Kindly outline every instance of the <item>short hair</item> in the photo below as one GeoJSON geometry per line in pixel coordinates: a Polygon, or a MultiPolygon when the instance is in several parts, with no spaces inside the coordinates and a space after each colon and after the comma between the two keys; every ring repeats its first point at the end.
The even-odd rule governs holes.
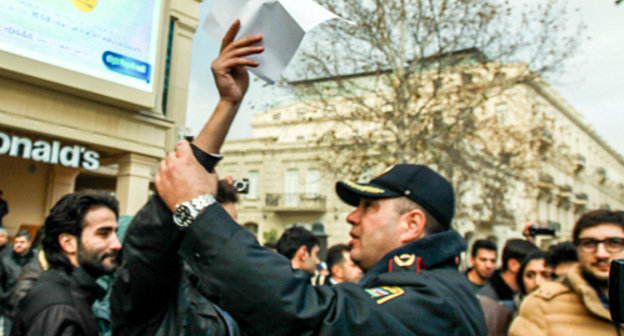
{"type": "Polygon", "coordinates": [[[516,280],[521,294],[526,295],[527,294],[526,289],[524,285],[523,278],[523,274],[526,268],[531,261],[535,260],[546,259],[547,254],[543,251],[538,249],[531,252],[526,255],[522,262],[520,270],[516,276],[516,280]]]}
{"type": "Polygon", "coordinates": [[[0,228],[0,233],[4,233],[8,238],[8,231],[6,229],[2,228],[0,228]]]}
{"type": "Polygon", "coordinates": [[[119,216],[119,208],[118,201],[112,196],[106,192],[89,190],[64,195],[53,207],[45,220],[44,229],[44,236],[42,244],[47,260],[51,268],[55,268],[64,270],[69,273],[73,271],[73,266],[61,248],[57,238],[62,234],[70,234],[76,237],[80,243],[80,238],[84,224],[84,219],[88,211],[94,207],[103,206],[113,211],[117,220],[119,216]]]}
{"type": "Polygon", "coordinates": [[[237,203],[239,199],[238,198],[238,194],[237,190],[234,185],[225,180],[218,180],[218,187],[216,197],[216,201],[221,204],[228,203],[237,203]]]}
{"type": "Polygon", "coordinates": [[[512,259],[522,262],[529,253],[540,249],[537,246],[530,242],[526,240],[522,239],[509,239],[506,243],[503,249],[502,258],[503,265],[502,266],[502,270],[505,271],[508,269],[508,261],[512,259]]]}
{"type": "Polygon", "coordinates": [[[15,238],[21,237],[25,237],[27,241],[31,241],[31,235],[29,231],[25,230],[20,230],[15,236],[15,238]]]}
{"type": "Polygon", "coordinates": [[[344,252],[349,253],[350,249],[349,245],[345,244],[337,244],[330,247],[327,251],[327,256],[326,261],[327,267],[329,271],[332,276],[332,266],[341,264],[344,260],[344,252]]]}
{"type": "Polygon", "coordinates": [[[423,207],[421,205],[406,197],[398,197],[396,202],[395,209],[399,215],[406,213],[414,209],[418,209],[422,211],[425,215],[426,219],[426,223],[425,230],[426,234],[429,235],[442,232],[446,230],[435,217],[434,217],[423,207]]]}
{"type": "Polygon", "coordinates": [[[496,252],[497,252],[497,247],[495,243],[489,240],[485,239],[479,239],[474,242],[472,246],[471,255],[473,258],[477,256],[479,250],[482,249],[490,250],[496,252]]]}
{"type": "Polygon", "coordinates": [[[578,262],[578,257],[575,245],[571,241],[567,241],[556,244],[550,246],[547,251],[546,264],[554,268],[558,265],[562,263],[569,262],[578,262]]]}
{"type": "Polygon", "coordinates": [[[618,225],[624,229],[624,211],[617,211],[605,210],[601,209],[588,212],[579,218],[575,225],[573,229],[573,241],[575,244],[578,243],[578,239],[582,231],[588,228],[604,224],[613,224],[618,225]]]}
{"type": "Polygon", "coordinates": [[[289,259],[293,258],[297,251],[302,246],[306,246],[306,247],[310,253],[314,246],[319,245],[320,247],[320,243],[318,239],[313,233],[306,229],[301,227],[293,227],[286,230],[282,235],[277,242],[277,252],[285,256],[289,259]]]}

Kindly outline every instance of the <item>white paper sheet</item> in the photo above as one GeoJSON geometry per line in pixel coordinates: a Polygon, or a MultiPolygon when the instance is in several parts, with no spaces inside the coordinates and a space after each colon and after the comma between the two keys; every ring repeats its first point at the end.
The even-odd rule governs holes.
{"type": "Polygon", "coordinates": [[[292,58],[306,33],[318,25],[328,20],[339,17],[324,8],[311,0],[216,0],[204,23],[204,29],[214,38],[218,41],[222,39],[230,25],[237,19],[241,19],[241,27],[236,38],[261,34],[263,38],[261,45],[265,46],[265,51],[259,55],[253,55],[248,57],[259,62],[259,67],[249,69],[252,73],[270,83],[276,82],[292,58]]]}

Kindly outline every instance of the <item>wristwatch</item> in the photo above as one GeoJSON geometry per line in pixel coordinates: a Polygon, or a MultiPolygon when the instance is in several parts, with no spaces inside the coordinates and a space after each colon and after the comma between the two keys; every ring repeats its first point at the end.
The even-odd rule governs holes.
{"type": "Polygon", "coordinates": [[[173,222],[182,227],[188,227],[203,210],[212,204],[216,202],[215,198],[210,194],[205,194],[197,197],[190,201],[184,202],[176,206],[175,212],[173,214],[173,222]]]}

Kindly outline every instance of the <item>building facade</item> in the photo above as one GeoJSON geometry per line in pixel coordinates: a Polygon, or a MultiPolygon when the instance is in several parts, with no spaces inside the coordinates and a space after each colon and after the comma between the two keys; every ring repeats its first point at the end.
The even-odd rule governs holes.
{"type": "Polygon", "coordinates": [[[8,21],[20,19],[23,25],[3,32],[6,36],[0,39],[0,187],[11,211],[4,219],[4,225],[11,235],[23,225],[40,226],[51,206],[64,194],[82,189],[102,189],[111,192],[120,200],[120,214],[133,215],[147,200],[157,163],[175,143],[185,123],[192,41],[198,22],[200,0],[146,0],[123,4],[117,2],[77,2],[60,5],[39,3],[35,1],[9,1],[0,6],[0,16],[8,21]],[[94,64],[67,65],[62,59],[44,59],[42,54],[66,56],[66,52],[84,57],[103,45],[109,47],[94,64]],[[131,19],[128,23],[118,16],[122,4],[131,19]],[[144,38],[119,36],[126,32],[142,33],[144,38]],[[24,43],[16,37],[31,39],[33,44],[24,43]],[[136,55],[143,54],[147,58],[141,59],[136,55]],[[115,27],[106,24],[115,21],[115,27]]]}
{"type": "MultiPolygon", "coordinates": [[[[526,223],[534,221],[541,226],[555,228],[557,237],[540,236],[537,242],[546,246],[551,240],[568,240],[575,221],[586,210],[601,208],[624,209],[624,159],[604,142],[598,134],[583,122],[582,115],[545,83],[538,80],[531,84],[519,85],[506,93],[486,103],[485,110],[501,122],[521,125],[535,114],[540,114],[545,123],[540,123],[537,146],[554,154],[536,160],[534,174],[538,175],[529,186],[519,184],[505,197],[514,198],[513,221],[491,221],[479,198],[469,192],[462,196],[462,208],[457,210],[453,226],[470,241],[481,238],[489,238],[503,244],[508,238],[520,237],[526,223]]],[[[314,104],[292,101],[255,115],[253,121],[254,137],[249,139],[227,141],[222,152],[226,156],[220,166],[220,175],[231,175],[236,179],[247,177],[250,183],[249,193],[243,196],[238,208],[240,223],[256,233],[262,242],[267,232],[273,230],[279,234],[290,225],[303,225],[327,236],[328,244],[348,242],[350,228],[344,219],[351,210],[335,195],[335,182],[343,177],[327,171],[322,163],[332,152],[318,142],[318,138],[328,129],[340,130],[339,126],[324,117],[324,107],[319,105],[315,110],[314,104]]],[[[369,176],[362,176],[363,180],[368,180],[378,172],[370,172],[369,176]]]]}

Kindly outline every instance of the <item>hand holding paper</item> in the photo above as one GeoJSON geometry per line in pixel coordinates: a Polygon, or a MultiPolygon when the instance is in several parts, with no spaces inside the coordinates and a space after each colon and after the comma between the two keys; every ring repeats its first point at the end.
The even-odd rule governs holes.
{"type": "Polygon", "coordinates": [[[339,17],[325,9],[311,0],[216,0],[216,1],[204,24],[204,28],[213,38],[220,40],[232,22],[239,18],[243,24],[236,38],[258,35],[262,35],[263,39],[261,43],[265,48],[265,53],[249,57],[261,64],[256,68],[250,69],[255,75],[271,83],[277,80],[294,55],[306,32],[327,20],[339,17]]]}

